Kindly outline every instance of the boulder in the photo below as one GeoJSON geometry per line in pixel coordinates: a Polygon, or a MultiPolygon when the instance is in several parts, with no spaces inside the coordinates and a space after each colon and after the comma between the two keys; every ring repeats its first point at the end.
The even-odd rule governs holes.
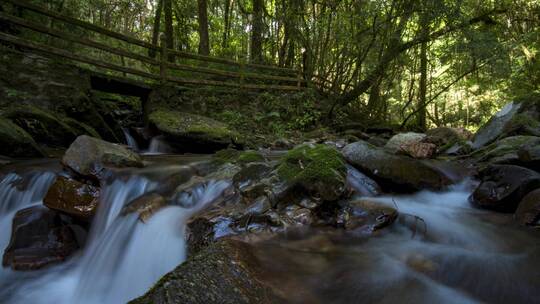
{"type": "Polygon", "coordinates": [[[477,207],[504,212],[514,212],[518,206],[523,197],[533,190],[540,187],[540,175],[536,172],[519,166],[511,165],[491,165],[480,172],[479,175],[481,182],[470,197],[470,201],[477,207]]]}
{"type": "Polygon", "coordinates": [[[526,226],[540,227],[540,189],[537,189],[527,194],[519,204],[514,216],[516,220],[519,223],[526,226]]]}
{"type": "Polygon", "coordinates": [[[532,148],[535,147],[540,146],[540,137],[532,136],[511,136],[499,140],[474,152],[471,156],[479,163],[498,164],[512,164],[521,165],[522,163],[533,162],[534,156],[531,156],[532,148]],[[520,159],[520,150],[522,155],[520,159]]]}
{"type": "Polygon", "coordinates": [[[146,193],[130,202],[124,206],[120,214],[125,216],[125,215],[133,213],[138,213],[138,217],[141,222],[147,222],[149,218],[163,208],[167,206],[167,202],[165,198],[161,195],[157,193],[146,193]]]}
{"type": "Polygon", "coordinates": [[[44,156],[44,153],[30,135],[23,129],[9,120],[0,117],[0,154],[2,155],[14,157],[40,157],[44,156]]]}
{"type": "Polygon", "coordinates": [[[422,142],[414,142],[405,144],[400,147],[400,153],[408,155],[414,158],[421,159],[426,159],[431,158],[435,156],[437,152],[437,145],[432,143],[422,142]]]}
{"type": "Polygon", "coordinates": [[[431,129],[426,132],[426,137],[423,141],[435,144],[443,150],[446,145],[448,147],[458,142],[463,141],[469,140],[472,136],[469,131],[462,128],[439,127],[437,128],[431,129]]]}
{"type": "Polygon", "coordinates": [[[283,302],[265,282],[259,259],[255,256],[255,249],[247,243],[233,240],[225,239],[210,246],[191,258],[171,272],[166,275],[149,291],[143,296],[130,302],[132,304],[153,303],[151,304],[182,303],[202,304],[215,303],[276,303],[283,302]]]}
{"type": "Polygon", "coordinates": [[[116,168],[129,167],[142,167],[143,163],[139,155],[121,145],[111,143],[95,138],[84,135],[78,137],[71,145],[62,158],[62,163],[69,168],[78,174],[87,177],[95,178],[100,176],[105,168],[110,167],[116,168]]]}
{"type": "Polygon", "coordinates": [[[3,266],[11,268],[15,270],[35,270],[56,263],[62,262],[80,248],[74,231],[67,223],[63,221],[59,213],[41,206],[34,206],[18,211],[15,215],[13,221],[11,239],[9,244],[4,252],[3,259],[3,266]]]}
{"type": "Polygon", "coordinates": [[[406,146],[414,143],[418,143],[422,141],[426,136],[425,134],[410,132],[406,133],[400,133],[395,135],[386,143],[385,148],[393,152],[397,152],[401,150],[403,146],[406,146]]]}
{"type": "Polygon", "coordinates": [[[343,208],[339,215],[338,224],[342,225],[345,229],[352,230],[358,229],[368,234],[386,227],[392,224],[398,218],[398,212],[395,207],[388,206],[382,203],[365,199],[343,202],[343,208]]]}
{"type": "Polygon", "coordinates": [[[342,156],[336,149],[326,145],[301,145],[290,151],[281,159],[277,170],[278,176],[287,183],[297,185],[306,190],[311,194],[327,201],[333,201],[342,197],[345,193],[345,189],[347,169],[342,156]]]}
{"type": "Polygon", "coordinates": [[[359,195],[371,197],[381,195],[382,191],[379,185],[375,181],[348,164],[347,169],[348,169],[347,174],[347,186],[354,192],[359,195]]]}
{"type": "Polygon", "coordinates": [[[434,190],[440,190],[451,184],[451,180],[443,173],[435,168],[421,161],[404,156],[396,155],[391,154],[364,141],[361,141],[347,145],[342,151],[345,159],[352,165],[378,182],[385,191],[394,192],[409,192],[427,189],[434,190]]]}
{"type": "Polygon", "coordinates": [[[100,189],[97,187],[77,181],[73,179],[62,176],[58,176],[55,182],[49,189],[43,201],[45,205],[51,209],[59,211],[73,216],[79,218],[87,220],[91,220],[96,211],[99,201],[100,189]]]}
{"type": "Polygon", "coordinates": [[[168,142],[177,150],[183,152],[214,152],[218,150],[226,148],[239,142],[239,134],[232,130],[225,124],[206,117],[194,114],[173,111],[157,110],[150,114],[149,119],[150,123],[158,130],[165,135],[168,142]]]}
{"type": "Polygon", "coordinates": [[[518,98],[513,102],[508,104],[491,118],[487,123],[478,130],[473,139],[473,148],[477,149],[493,142],[496,140],[511,136],[522,135],[540,136],[540,94],[536,93],[531,94],[518,98]]]}

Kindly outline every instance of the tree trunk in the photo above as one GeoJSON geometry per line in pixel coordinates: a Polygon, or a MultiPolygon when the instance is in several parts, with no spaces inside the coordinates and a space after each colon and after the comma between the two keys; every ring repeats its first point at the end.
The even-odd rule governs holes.
{"type": "MultiPolygon", "coordinates": [[[[174,49],[174,34],[172,20],[172,0],[163,0],[163,6],[165,21],[165,29],[166,45],[168,49],[174,49]]],[[[173,60],[174,62],[174,56],[170,54],[168,60],[172,62],[173,60]]]]}
{"type": "Polygon", "coordinates": [[[230,27],[230,22],[231,0],[225,0],[224,20],[224,27],[222,44],[222,48],[224,49],[228,48],[228,43],[230,27]]]}
{"type": "MultiPolygon", "coordinates": [[[[426,119],[427,113],[426,107],[427,97],[427,85],[428,63],[427,53],[428,51],[428,41],[421,42],[420,51],[420,77],[418,103],[417,107],[418,111],[417,116],[417,126],[421,131],[425,131],[427,127],[426,119]]],[[[422,32],[421,35],[425,36],[429,35],[429,22],[428,18],[424,12],[421,17],[421,24],[420,24],[422,32]]]]}
{"type": "Polygon", "coordinates": [[[251,47],[251,62],[262,62],[262,40],[263,22],[264,4],[264,0],[253,0],[253,17],[252,24],[251,47]]]}
{"type": "MultiPolygon", "coordinates": [[[[158,45],[160,30],[161,20],[162,8],[163,0],[158,0],[156,11],[153,28],[152,41],[152,45],[156,46],[158,45]]],[[[156,56],[156,51],[151,49],[150,51],[149,49],[149,56],[153,58],[157,57],[156,56]]]]}
{"type": "Polygon", "coordinates": [[[197,0],[198,4],[198,15],[199,37],[199,44],[198,53],[202,55],[210,55],[210,48],[208,28],[207,0],[197,0]]]}

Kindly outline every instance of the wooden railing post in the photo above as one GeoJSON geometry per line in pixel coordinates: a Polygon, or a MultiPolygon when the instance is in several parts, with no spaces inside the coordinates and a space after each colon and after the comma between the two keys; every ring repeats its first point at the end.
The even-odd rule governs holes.
{"type": "Polygon", "coordinates": [[[297,73],[297,79],[298,77],[297,86],[299,88],[301,88],[303,77],[303,75],[302,66],[299,66],[297,73]]]}
{"type": "Polygon", "coordinates": [[[162,84],[166,83],[167,79],[167,66],[168,54],[167,48],[166,37],[164,33],[160,33],[160,74],[161,82],[162,84]]]}

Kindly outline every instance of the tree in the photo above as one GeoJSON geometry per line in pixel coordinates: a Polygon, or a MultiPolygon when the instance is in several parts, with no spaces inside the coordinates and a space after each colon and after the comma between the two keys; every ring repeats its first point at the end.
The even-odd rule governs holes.
{"type": "Polygon", "coordinates": [[[210,45],[208,27],[208,19],[207,4],[207,0],[197,0],[198,6],[198,22],[199,40],[199,44],[198,53],[202,55],[210,55],[210,45]]]}
{"type": "Polygon", "coordinates": [[[262,49],[262,38],[263,24],[264,4],[264,0],[253,0],[252,28],[251,33],[251,62],[263,62],[262,49]]]}

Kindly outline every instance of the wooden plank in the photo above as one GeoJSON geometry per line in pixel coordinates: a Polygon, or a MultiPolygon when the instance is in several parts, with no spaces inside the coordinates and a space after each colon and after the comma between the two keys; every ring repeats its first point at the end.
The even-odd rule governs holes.
{"type": "Polygon", "coordinates": [[[255,79],[267,80],[282,81],[297,82],[298,78],[280,76],[266,75],[259,74],[253,73],[241,73],[229,71],[215,69],[203,67],[199,67],[182,64],[168,63],[167,62],[167,66],[173,69],[195,72],[223,76],[236,78],[241,79],[242,77],[246,78],[255,79]]]}
{"type": "Polygon", "coordinates": [[[100,67],[125,73],[139,76],[156,80],[161,78],[157,75],[130,68],[124,67],[118,65],[105,62],[91,58],[86,56],[78,55],[73,54],[68,51],[48,46],[35,43],[25,39],[20,38],[4,33],[0,33],[0,39],[7,42],[23,47],[28,48],[45,53],[70,59],[76,61],[81,62],[100,67]]]}
{"type": "Polygon", "coordinates": [[[198,79],[188,79],[170,76],[168,76],[167,81],[176,83],[184,85],[186,84],[201,85],[214,86],[229,87],[233,87],[246,89],[269,90],[284,90],[297,91],[302,89],[295,86],[268,85],[239,84],[241,83],[228,82],[214,81],[198,79]]]}
{"type": "Polygon", "coordinates": [[[88,30],[96,32],[100,34],[126,42],[140,46],[145,48],[158,50],[158,48],[147,42],[112,31],[99,26],[70,17],[66,16],[60,14],[46,9],[23,0],[2,0],[10,3],[16,6],[21,7],[34,12],[68,23],[84,28],[88,30]]]}
{"type": "Polygon", "coordinates": [[[1,13],[0,14],[0,20],[4,20],[32,30],[46,34],[65,40],[109,52],[117,55],[126,57],[157,66],[160,64],[158,61],[149,57],[120,49],[118,48],[110,47],[104,44],[96,42],[92,40],[79,37],[59,31],[44,27],[41,26],[33,22],[27,21],[23,19],[1,13]]]}

